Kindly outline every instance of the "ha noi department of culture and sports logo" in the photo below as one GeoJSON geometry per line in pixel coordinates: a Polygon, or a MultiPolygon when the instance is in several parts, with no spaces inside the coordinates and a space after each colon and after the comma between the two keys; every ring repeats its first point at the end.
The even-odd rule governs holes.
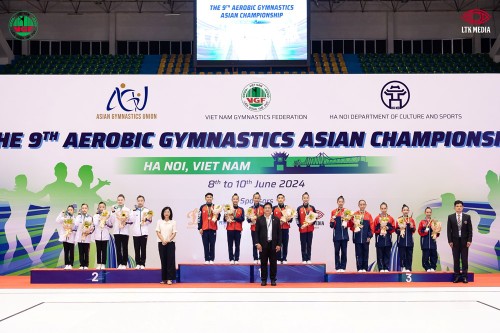
{"type": "Polygon", "coordinates": [[[15,39],[22,40],[28,40],[35,36],[37,32],[38,28],[38,21],[36,17],[31,13],[27,11],[21,11],[14,14],[9,21],[9,30],[11,34],[15,39]]]}
{"type": "Polygon", "coordinates": [[[249,110],[254,112],[258,112],[262,111],[268,107],[271,101],[271,94],[269,88],[263,84],[257,82],[253,82],[244,87],[241,94],[241,99],[244,106],[249,110]]]}

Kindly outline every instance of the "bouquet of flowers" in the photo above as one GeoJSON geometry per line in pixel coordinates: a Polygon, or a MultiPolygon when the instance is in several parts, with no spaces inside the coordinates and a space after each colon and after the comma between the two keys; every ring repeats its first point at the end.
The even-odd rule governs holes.
{"type": "Polygon", "coordinates": [[[316,221],[318,214],[311,211],[305,217],[304,223],[302,224],[301,228],[305,228],[311,224],[312,224],[316,221]]]}
{"type": "Polygon", "coordinates": [[[100,228],[102,229],[104,228],[107,221],[109,217],[109,212],[106,210],[105,210],[101,212],[99,220],[100,220],[100,228]]]}
{"type": "Polygon", "coordinates": [[[83,218],[82,236],[82,239],[85,239],[92,231],[91,229],[93,225],[91,219],[86,219],[84,216],[83,218]]]}
{"type": "Polygon", "coordinates": [[[65,232],[65,235],[66,239],[67,239],[72,231],[73,227],[74,220],[72,217],[68,216],[66,216],[63,221],[63,228],[65,232]]]}
{"type": "Polygon", "coordinates": [[[363,216],[360,214],[355,214],[354,216],[353,214],[354,231],[355,233],[361,231],[361,229],[363,225],[363,216]]]}
{"type": "Polygon", "coordinates": [[[389,219],[386,215],[386,217],[381,217],[380,220],[380,226],[381,230],[380,231],[380,235],[383,236],[387,235],[387,225],[389,221],[389,219]]]}
{"type": "Polygon", "coordinates": [[[406,226],[408,218],[403,217],[399,217],[397,221],[400,232],[401,237],[404,238],[405,236],[406,226]]]}
{"type": "Polygon", "coordinates": [[[127,211],[125,211],[121,210],[123,211],[118,211],[116,214],[117,217],[120,222],[120,228],[124,228],[129,217],[129,215],[127,211]]]}
{"type": "Polygon", "coordinates": [[[286,206],[284,210],[280,211],[282,212],[282,216],[280,220],[281,224],[282,224],[286,223],[296,215],[296,211],[292,208],[290,206],[286,206]]]}
{"type": "Polygon", "coordinates": [[[246,210],[246,214],[248,218],[248,219],[252,220],[252,219],[257,217],[253,208],[254,207],[250,207],[246,210]]]}
{"type": "Polygon", "coordinates": [[[141,224],[144,225],[145,225],[147,221],[151,222],[153,217],[153,212],[152,210],[148,210],[148,212],[144,214],[144,216],[142,218],[141,224]]]}
{"type": "Polygon", "coordinates": [[[230,223],[232,223],[233,222],[234,214],[235,211],[233,205],[229,204],[225,204],[227,205],[224,205],[224,214],[226,217],[226,221],[230,223]]]}
{"type": "Polygon", "coordinates": [[[216,222],[218,218],[218,214],[222,212],[223,208],[221,205],[215,205],[213,206],[212,215],[212,221],[215,222],[216,222]]]}
{"type": "Polygon", "coordinates": [[[350,219],[351,219],[353,214],[352,213],[350,210],[346,209],[345,209],[342,215],[342,227],[347,228],[347,224],[350,219]]]}
{"type": "Polygon", "coordinates": [[[432,232],[431,237],[435,240],[440,232],[441,232],[442,228],[442,223],[436,220],[432,219],[430,223],[431,228],[432,232]]]}

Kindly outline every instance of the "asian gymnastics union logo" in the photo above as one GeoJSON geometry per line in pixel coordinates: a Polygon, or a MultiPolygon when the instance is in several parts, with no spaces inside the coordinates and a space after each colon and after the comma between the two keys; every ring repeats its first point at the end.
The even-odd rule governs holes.
{"type": "Polygon", "coordinates": [[[271,99],[271,94],[269,88],[263,84],[258,82],[254,82],[245,86],[241,94],[241,100],[244,106],[249,110],[254,112],[258,112],[262,111],[270,105],[271,99]]]}
{"type": "Polygon", "coordinates": [[[382,101],[387,108],[392,109],[402,109],[408,104],[410,97],[410,92],[407,86],[403,83],[399,81],[391,81],[384,85],[381,91],[381,97],[382,101]]]}
{"type": "Polygon", "coordinates": [[[472,9],[465,12],[461,15],[461,19],[465,22],[472,25],[481,25],[487,22],[491,19],[491,15],[487,12],[483,10],[479,9],[472,9]]]}
{"type": "Polygon", "coordinates": [[[28,40],[35,36],[38,30],[38,21],[36,17],[31,13],[27,11],[21,11],[14,14],[9,21],[9,30],[11,34],[15,39],[22,40],[28,40]]]}
{"type": "Polygon", "coordinates": [[[107,104],[107,111],[110,111],[114,109],[118,106],[125,112],[138,111],[142,111],[146,106],[148,98],[148,86],[144,86],[144,93],[142,94],[133,89],[126,89],[126,85],[122,82],[120,86],[115,88],[107,104]]]}

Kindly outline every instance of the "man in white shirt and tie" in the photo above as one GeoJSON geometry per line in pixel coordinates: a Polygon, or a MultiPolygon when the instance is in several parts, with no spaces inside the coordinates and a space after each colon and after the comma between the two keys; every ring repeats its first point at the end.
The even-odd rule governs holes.
{"type": "Polygon", "coordinates": [[[272,214],[272,204],[268,202],[264,206],[264,215],[260,216],[256,221],[256,232],[257,236],[255,245],[258,251],[261,252],[261,285],[266,287],[268,272],[267,265],[269,260],[271,285],[276,287],[277,263],[277,254],[281,251],[282,236],[279,219],[272,214]]]}
{"type": "Polygon", "coordinates": [[[467,275],[468,271],[468,253],[472,240],[473,233],[471,219],[470,215],[463,213],[463,202],[457,199],[454,203],[455,213],[448,216],[447,229],[448,243],[452,249],[454,264],[454,278],[453,283],[458,283],[461,279],[463,283],[468,283],[467,275]],[[460,270],[460,259],[462,263],[462,270],[460,270]]]}

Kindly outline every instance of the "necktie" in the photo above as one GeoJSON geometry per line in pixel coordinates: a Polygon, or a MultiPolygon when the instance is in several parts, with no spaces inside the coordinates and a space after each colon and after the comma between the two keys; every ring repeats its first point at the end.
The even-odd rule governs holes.
{"type": "Polygon", "coordinates": [[[461,216],[459,213],[457,216],[457,221],[459,232],[460,233],[462,225],[461,216]]]}

